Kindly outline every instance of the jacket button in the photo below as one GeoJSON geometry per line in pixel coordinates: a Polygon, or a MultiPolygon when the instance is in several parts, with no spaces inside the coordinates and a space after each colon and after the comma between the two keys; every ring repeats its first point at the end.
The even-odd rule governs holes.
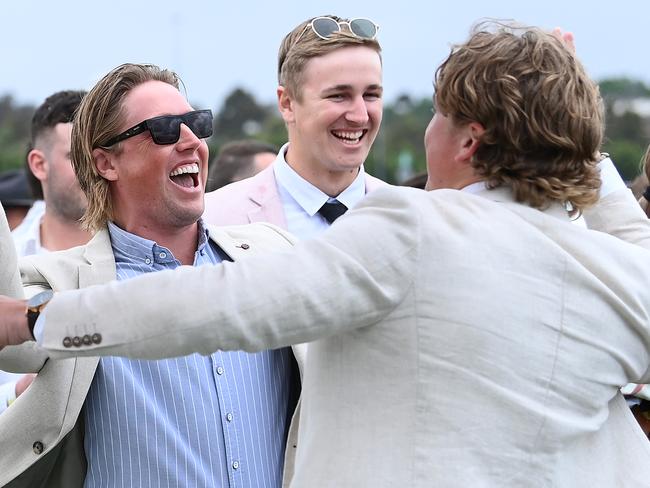
{"type": "Polygon", "coordinates": [[[239,247],[244,250],[247,250],[251,247],[248,244],[244,243],[239,246],[239,247]]]}
{"type": "Polygon", "coordinates": [[[33,443],[33,450],[35,454],[40,455],[44,450],[44,446],[42,442],[38,441],[37,441],[33,443]]]}
{"type": "Polygon", "coordinates": [[[70,348],[72,345],[72,341],[70,337],[65,337],[62,342],[63,346],[66,348],[70,348]]]}
{"type": "Polygon", "coordinates": [[[91,345],[92,343],[90,335],[87,334],[82,337],[82,343],[87,346],[91,345]]]}
{"type": "Polygon", "coordinates": [[[82,342],[81,338],[78,336],[74,336],[72,340],[72,344],[76,347],[80,347],[82,342]]]}
{"type": "Polygon", "coordinates": [[[100,344],[102,340],[102,338],[101,334],[97,333],[96,333],[92,335],[91,339],[92,343],[96,344],[100,344]]]}

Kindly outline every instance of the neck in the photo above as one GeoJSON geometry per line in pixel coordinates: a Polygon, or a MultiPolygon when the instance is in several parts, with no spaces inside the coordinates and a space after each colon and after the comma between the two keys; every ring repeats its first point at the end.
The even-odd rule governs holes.
{"type": "Polygon", "coordinates": [[[336,197],[352,184],[360,171],[359,167],[348,171],[333,171],[317,168],[302,166],[299,162],[290,159],[288,152],[286,158],[287,164],[300,176],[330,197],[336,197]]]}
{"type": "Polygon", "coordinates": [[[193,265],[195,256],[198,245],[198,223],[196,222],[190,225],[179,227],[174,226],[160,227],[161,226],[152,227],[142,224],[130,225],[115,218],[115,224],[127,231],[140,237],[154,241],[159,245],[170,250],[176,259],[183,265],[193,265]]]}
{"type": "Polygon", "coordinates": [[[52,212],[47,210],[47,205],[46,210],[41,221],[40,230],[40,236],[41,246],[50,251],[56,251],[68,249],[77,246],[85,244],[89,241],[91,234],[81,229],[79,222],[63,219],[52,212]]]}

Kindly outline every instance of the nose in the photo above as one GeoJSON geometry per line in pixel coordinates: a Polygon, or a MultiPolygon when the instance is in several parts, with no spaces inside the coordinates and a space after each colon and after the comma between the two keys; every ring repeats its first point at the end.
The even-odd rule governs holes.
{"type": "Polygon", "coordinates": [[[189,149],[195,149],[199,147],[202,141],[200,138],[198,138],[188,126],[182,123],[181,122],[180,129],[180,135],[176,145],[178,151],[183,151],[189,149]]]}
{"type": "Polygon", "coordinates": [[[369,119],[368,110],[365,99],[362,96],[358,96],[352,99],[349,109],[346,114],[346,119],[350,122],[354,123],[358,125],[362,125],[367,123],[369,119]]]}

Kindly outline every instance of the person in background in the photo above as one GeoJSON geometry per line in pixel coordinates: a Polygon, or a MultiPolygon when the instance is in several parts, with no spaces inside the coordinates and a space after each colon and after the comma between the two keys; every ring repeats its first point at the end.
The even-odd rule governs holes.
{"type": "Polygon", "coordinates": [[[82,228],[80,220],[86,210],[87,202],[72,168],[70,152],[72,121],[75,112],[86,92],[66,90],[52,94],[37,108],[32,119],[30,148],[27,155],[26,162],[29,173],[28,178],[33,193],[36,199],[45,201],[38,208],[43,212],[39,215],[34,215],[14,230],[12,234],[19,257],[50,251],[62,250],[85,244],[90,238],[90,233],[82,228]]]}
{"type": "Polygon", "coordinates": [[[206,192],[214,191],[229,184],[255,175],[269,166],[275,160],[278,151],[277,147],[264,142],[253,140],[239,140],[224,144],[210,166],[206,188],[206,192]]]}
{"type": "Polygon", "coordinates": [[[367,19],[346,19],[335,16],[322,16],[306,20],[294,28],[282,41],[278,56],[278,83],[277,94],[278,108],[288,131],[288,143],[281,148],[273,164],[253,177],[229,185],[206,195],[205,222],[221,225],[269,222],[287,230],[299,238],[310,238],[319,234],[348,209],[359,203],[367,193],[384,185],[381,181],[365,173],[363,166],[381,124],[383,101],[381,50],[377,39],[378,25],[367,19]]]}

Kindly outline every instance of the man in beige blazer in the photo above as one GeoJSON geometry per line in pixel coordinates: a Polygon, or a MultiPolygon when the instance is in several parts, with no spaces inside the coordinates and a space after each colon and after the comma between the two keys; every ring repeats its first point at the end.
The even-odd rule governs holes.
{"type": "MultiPolygon", "coordinates": [[[[295,487],[493,486],[510,487],[643,486],[650,477],[650,448],[624,403],[618,388],[628,382],[650,380],[650,274],[637,271],[650,268],[650,225],[608,162],[596,166],[602,134],[602,106],[597,87],[559,40],[533,28],[521,33],[479,27],[466,43],[456,47],[436,73],[436,112],[425,134],[430,191],[391,187],[372,193],[318,239],[300,243],[290,251],[214,267],[188,268],[58,295],[45,307],[42,345],[52,357],[105,354],[155,358],[197,351],[206,355],[219,348],[254,351],[312,340],[304,371],[302,404],[295,468],[284,480],[295,487]],[[101,333],[101,344],[70,344],[71,339],[101,333]],[[583,212],[590,229],[573,225],[568,210],[583,212]],[[144,307],[156,297],[166,297],[161,308],[144,307]],[[238,291],[254,286],[264,292],[245,294],[238,291]],[[116,304],[130,304],[128,313],[116,304]],[[205,307],[177,305],[197,302],[205,307]]],[[[8,310],[0,327],[0,341],[12,344],[31,338],[24,316],[8,310]]]]}
{"type": "MultiPolygon", "coordinates": [[[[138,486],[168,482],[176,486],[220,486],[226,483],[275,487],[280,486],[288,428],[299,390],[299,372],[294,375],[291,351],[286,348],[258,354],[217,353],[206,360],[192,355],[168,362],[124,362],[116,358],[84,358],[53,361],[33,344],[0,352],[0,364],[22,372],[39,372],[32,386],[0,416],[0,486],[138,486]]],[[[179,80],[174,73],[153,66],[126,64],[108,73],[88,94],[74,123],[72,151],[75,169],[89,202],[84,223],[97,233],[87,245],[62,252],[26,259],[21,266],[23,281],[29,292],[47,287],[57,291],[87,287],[162,269],[244,258],[266,250],[289,247],[294,240],[283,231],[266,224],[242,227],[204,227],[201,221],[208,153],[204,138],[211,134],[213,120],[209,111],[193,111],[178,89],[179,80]]],[[[80,342],[101,342],[100,335],[80,337],[80,342]]],[[[297,346],[294,350],[299,367],[304,361],[297,346]]]]}
{"type": "Polygon", "coordinates": [[[269,222],[288,230],[299,238],[313,237],[325,230],[336,217],[357,204],[367,193],[385,185],[382,181],[365,173],[363,165],[381,124],[382,114],[382,80],[381,49],[376,37],[378,28],[372,21],[364,19],[344,19],[334,16],[312,18],[299,24],[281,42],[278,59],[278,107],[286,125],[289,142],[282,147],[273,164],[256,175],[206,194],[206,209],[203,217],[206,222],[219,225],[244,224],[254,222],[269,222]],[[330,208],[336,209],[333,214],[327,213],[330,208]]]}

